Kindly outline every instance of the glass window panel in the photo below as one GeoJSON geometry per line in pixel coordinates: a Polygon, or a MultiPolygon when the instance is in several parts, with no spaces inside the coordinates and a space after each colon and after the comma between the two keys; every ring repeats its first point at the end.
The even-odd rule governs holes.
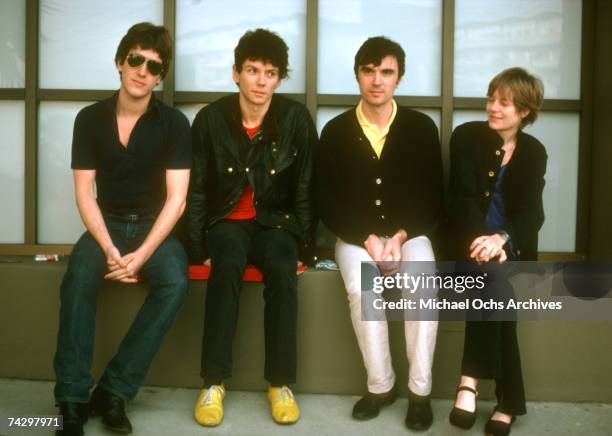
{"type": "Polygon", "coordinates": [[[454,83],[455,96],[480,97],[485,95],[489,81],[501,70],[514,66],[523,67],[543,79],[546,98],[563,99],[580,99],[581,32],[582,0],[456,0],[456,7],[454,83]]]}
{"type": "Polygon", "coordinates": [[[191,126],[197,114],[202,108],[206,106],[205,104],[180,104],[182,105],[177,105],[176,108],[179,109],[189,120],[191,126]]]}
{"type": "MultiPolygon", "coordinates": [[[[336,116],[349,109],[349,107],[319,107],[317,114],[317,120],[316,124],[319,135],[326,123],[336,116]]],[[[433,109],[413,108],[416,110],[426,114],[433,120],[437,127],[439,133],[440,129],[440,119],[441,117],[439,109],[433,109]]]]}
{"type": "Polygon", "coordinates": [[[24,243],[24,237],[24,136],[25,130],[24,126],[25,120],[24,105],[23,101],[0,101],[0,129],[3,137],[0,149],[0,197],[2,201],[2,212],[0,216],[0,243],[24,243]]]}
{"type": "MultiPolygon", "coordinates": [[[[524,130],[534,136],[545,146],[548,156],[547,168],[545,177],[546,183],[543,194],[545,217],[545,223],[539,233],[539,252],[575,252],[578,174],[579,113],[563,113],[547,112],[541,114],[534,124],[524,130]]],[[[474,120],[486,120],[486,113],[478,111],[455,111],[453,121],[453,127],[474,120]]]]}
{"type": "Polygon", "coordinates": [[[382,35],[386,36],[398,42],[406,52],[406,71],[397,91],[397,95],[421,95],[436,96],[440,95],[441,66],[441,40],[442,0],[319,0],[318,81],[318,93],[335,94],[359,94],[358,87],[353,71],[354,57],[359,47],[368,37],[382,35]]]}
{"type": "Polygon", "coordinates": [[[101,2],[66,0],[40,0],[40,61],[39,68],[41,88],[77,89],[117,89],[120,85],[118,73],[114,64],[115,53],[121,39],[133,24],[144,21],[160,24],[163,22],[163,0],[157,0],[108,0],[101,2]]]}
{"type": "Polygon", "coordinates": [[[25,1],[5,0],[0,0],[0,87],[5,88],[23,88],[25,84],[25,1]]]}
{"type": "Polygon", "coordinates": [[[74,120],[80,109],[90,104],[86,102],[42,102],[39,107],[38,166],[38,243],[47,244],[74,244],[85,229],[79,216],[75,201],[71,165],[71,149],[74,120]]]}
{"type": "Polygon", "coordinates": [[[266,28],[279,34],[289,46],[289,61],[290,77],[282,82],[278,91],[285,93],[305,93],[306,0],[237,0],[230,3],[222,0],[177,0],[176,11],[176,88],[180,91],[238,91],[232,79],[232,67],[234,59],[234,49],[242,35],[248,30],[259,28],[266,28]]]}

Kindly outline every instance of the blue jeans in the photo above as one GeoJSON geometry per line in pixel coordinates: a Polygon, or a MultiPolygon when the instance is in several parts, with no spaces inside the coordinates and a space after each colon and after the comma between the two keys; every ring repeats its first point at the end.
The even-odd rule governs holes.
{"type": "MultiPolygon", "coordinates": [[[[186,254],[182,246],[174,236],[169,236],[157,249],[139,271],[150,286],[150,290],[127,334],[122,341],[117,352],[107,366],[97,385],[125,400],[133,399],[142,384],[152,360],[184,301],[188,288],[188,270],[186,254]]],[[[107,271],[105,255],[96,241],[87,231],[81,237],[73,249],[60,291],[61,303],[57,349],[54,359],[54,367],[56,375],[55,398],[57,402],[64,401],[84,403],[89,402],[89,392],[95,382],[90,373],[92,361],[95,330],[95,321],[98,291],[107,271]]],[[[114,244],[123,255],[133,251],[141,245],[152,227],[153,220],[131,222],[106,218],[106,225],[114,244]]]]}

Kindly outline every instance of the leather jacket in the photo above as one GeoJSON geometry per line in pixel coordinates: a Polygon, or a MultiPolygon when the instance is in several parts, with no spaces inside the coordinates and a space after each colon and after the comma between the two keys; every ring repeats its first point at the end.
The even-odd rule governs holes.
{"type": "Polygon", "coordinates": [[[274,95],[259,134],[251,141],[243,128],[239,102],[239,94],[233,94],[222,98],[200,110],[195,119],[192,128],[193,150],[193,163],[188,204],[188,251],[190,263],[199,264],[208,257],[205,236],[207,229],[224,218],[231,212],[242,193],[247,180],[253,190],[256,219],[261,225],[286,229],[297,238],[300,260],[309,264],[313,261],[316,220],[314,204],[313,168],[314,153],[318,139],[314,124],[305,106],[282,96],[274,95]]]}

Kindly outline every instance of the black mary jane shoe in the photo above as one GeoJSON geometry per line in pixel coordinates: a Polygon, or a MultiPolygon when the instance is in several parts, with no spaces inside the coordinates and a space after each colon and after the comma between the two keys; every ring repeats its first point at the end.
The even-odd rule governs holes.
{"type": "Polygon", "coordinates": [[[512,423],[514,422],[516,417],[512,416],[510,423],[506,423],[501,421],[491,419],[497,410],[497,405],[493,410],[491,416],[487,422],[484,431],[487,436],[506,436],[510,434],[511,428],[512,423]]]}
{"type": "MultiPolygon", "coordinates": [[[[466,430],[471,428],[474,424],[476,419],[477,413],[477,406],[473,412],[471,412],[454,406],[449,415],[449,420],[451,424],[459,428],[466,430]]],[[[468,391],[474,394],[476,400],[478,393],[475,389],[467,386],[459,386],[456,392],[458,397],[459,391],[468,391]]]]}
{"type": "Polygon", "coordinates": [[[90,416],[101,416],[104,426],[108,429],[115,432],[127,434],[132,432],[132,426],[125,412],[125,401],[121,398],[99,387],[97,387],[92,394],[90,402],[90,416]]]}

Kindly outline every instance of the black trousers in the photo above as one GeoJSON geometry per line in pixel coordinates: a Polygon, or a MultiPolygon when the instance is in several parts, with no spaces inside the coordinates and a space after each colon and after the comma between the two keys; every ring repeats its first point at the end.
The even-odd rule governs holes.
{"type": "Polygon", "coordinates": [[[495,379],[496,383],[495,391],[498,403],[497,407],[500,412],[516,416],[526,414],[525,395],[515,321],[466,321],[464,349],[462,364],[462,374],[468,376],[480,379],[495,379]]]}
{"type": "Polygon", "coordinates": [[[278,386],[294,383],[296,379],[296,340],[298,299],[296,267],[297,261],[297,242],[294,236],[286,230],[261,226],[254,220],[235,221],[225,220],[216,224],[207,231],[207,242],[212,264],[206,295],[201,367],[205,387],[220,383],[232,374],[232,345],[236,327],[243,272],[248,262],[258,267],[263,272],[264,292],[265,378],[271,385],[278,386]]]}

